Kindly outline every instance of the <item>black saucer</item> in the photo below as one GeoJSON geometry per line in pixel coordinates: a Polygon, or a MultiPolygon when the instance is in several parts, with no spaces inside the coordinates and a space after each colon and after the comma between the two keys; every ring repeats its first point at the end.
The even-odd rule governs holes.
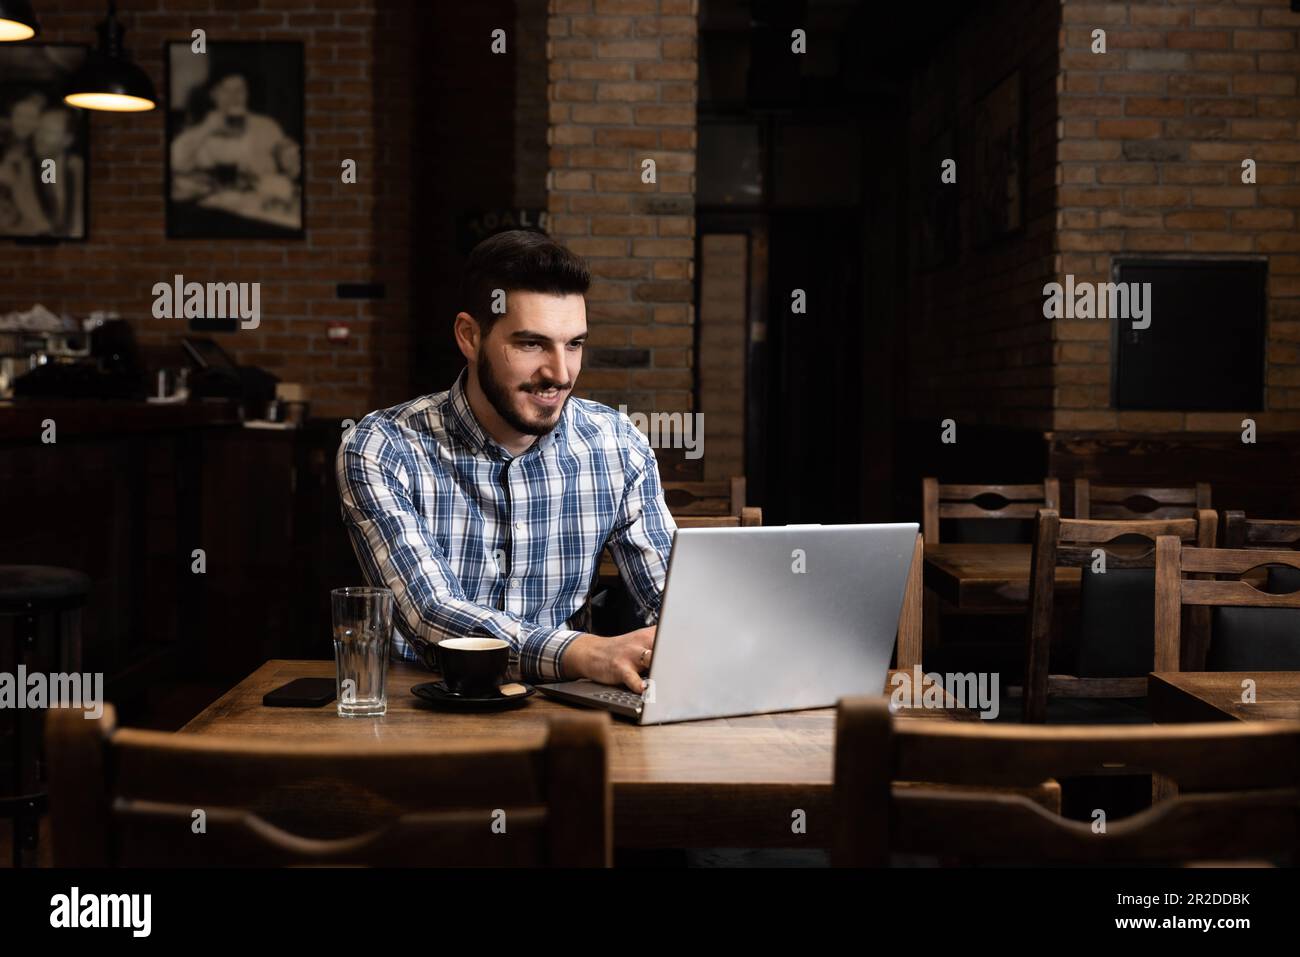
{"type": "Polygon", "coordinates": [[[504,710],[518,705],[536,693],[536,688],[524,682],[514,682],[525,686],[526,692],[515,695],[505,695],[498,692],[484,696],[468,696],[451,692],[442,680],[423,683],[412,687],[411,692],[423,700],[438,707],[450,710],[475,711],[487,711],[504,710]]]}

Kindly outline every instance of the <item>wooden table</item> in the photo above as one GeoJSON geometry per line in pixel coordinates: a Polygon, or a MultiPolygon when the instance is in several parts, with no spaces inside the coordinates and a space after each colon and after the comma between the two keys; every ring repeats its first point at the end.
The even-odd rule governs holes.
{"type": "MultiPolygon", "coordinates": [[[[926,543],[925,548],[924,586],[961,610],[1008,609],[1027,606],[1032,546],[1028,544],[926,543]]],[[[1079,591],[1081,568],[1057,567],[1056,572],[1057,589],[1065,594],[1079,591]]]]}
{"type": "Polygon", "coordinates": [[[1300,720],[1300,672],[1203,672],[1151,673],[1148,678],[1148,708],[1154,721],[1160,723],[1243,720],[1300,720]],[[1243,683],[1247,678],[1255,682],[1255,703],[1242,703],[1243,683]]]}
{"type": "MultiPolygon", "coordinates": [[[[829,847],[835,711],[829,708],[641,727],[613,719],[610,736],[610,771],[614,794],[615,845],[623,847],[829,847]],[[797,808],[806,811],[807,834],[791,833],[791,812],[797,808]]],[[[429,734],[487,741],[505,735],[543,741],[547,716],[570,707],[537,694],[519,709],[483,715],[437,711],[409,693],[411,686],[437,677],[408,665],[392,664],[387,679],[388,714],[375,719],[339,719],[334,703],[318,709],[265,708],[260,701],[266,692],[296,677],[334,675],[333,661],[271,660],[215,702],[178,732],[340,742],[417,739],[429,734]]],[[[974,711],[953,708],[899,712],[910,720],[980,720],[974,711]]]]}

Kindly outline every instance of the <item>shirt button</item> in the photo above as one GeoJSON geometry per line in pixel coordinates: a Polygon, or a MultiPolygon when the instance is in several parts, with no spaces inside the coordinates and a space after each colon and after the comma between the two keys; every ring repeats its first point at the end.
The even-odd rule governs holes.
{"type": "Polygon", "coordinates": [[[519,579],[510,579],[510,588],[519,588],[519,579]]]}
{"type": "Polygon", "coordinates": [[[524,527],[524,523],[521,521],[517,521],[514,526],[516,530],[522,530],[524,527]]]}

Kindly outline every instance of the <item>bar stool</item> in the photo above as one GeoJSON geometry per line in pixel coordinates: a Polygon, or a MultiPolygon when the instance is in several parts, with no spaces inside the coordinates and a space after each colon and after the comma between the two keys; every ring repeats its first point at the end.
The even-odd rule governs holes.
{"type": "MultiPolygon", "coordinates": [[[[28,565],[0,565],[0,615],[13,620],[13,650],[10,658],[16,695],[24,696],[27,688],[17,686],[18,667],[23,666],[27,674],[79,673],[82,653],[81,614],[90,590],[90,577],[78,571],[59,567],[28,565]]],[[[0,816],[13,820],[13,867],[35,863],[40,819],[46,808],[45,775],[43,747],[43,711],[19,707],[0,711],[0,816]]]]}

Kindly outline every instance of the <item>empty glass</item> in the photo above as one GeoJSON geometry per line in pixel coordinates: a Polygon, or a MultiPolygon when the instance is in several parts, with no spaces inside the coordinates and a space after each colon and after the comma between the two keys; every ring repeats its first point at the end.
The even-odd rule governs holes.
{"type": "Polygon", "coordinates": [[[385,678],[392,623],[393,593],[388,588],[348,587],[331,590],[333,633],[337,676],[338,714],[345,717],[380,716],[386,714],[385,678]]]}

